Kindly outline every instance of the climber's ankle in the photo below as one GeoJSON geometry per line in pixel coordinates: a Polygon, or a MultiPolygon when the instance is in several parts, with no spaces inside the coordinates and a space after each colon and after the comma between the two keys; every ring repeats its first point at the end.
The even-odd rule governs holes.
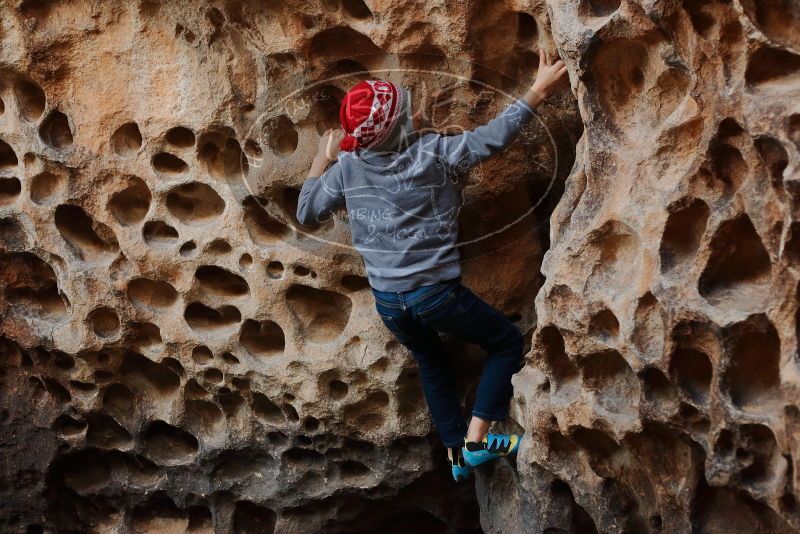
{"type": "Polygon", "coordinates": [[[470,422],[467,433],[466,440],[473,442],[481,442],[488,433],[490,425],[490,421],[487,421],[476,416],[473,416],[470,422]]]}

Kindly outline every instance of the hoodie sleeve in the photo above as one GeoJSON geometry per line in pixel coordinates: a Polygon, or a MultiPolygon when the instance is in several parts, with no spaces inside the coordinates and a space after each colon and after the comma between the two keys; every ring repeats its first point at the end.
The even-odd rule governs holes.
{"type": "Polygon", "coordinates": [[[491,156],[503,150],[517,137],[521,129],[535,116],[535,110],[528,105],[523,99],[519,98],[486,124],[460,134],[451,136],[442,136],[438,140],[436,153],[441,162],[460,171],[465,171],[491,156]]]}
{"type": "Polygon", "coordinates": [[[318,178],[310,177],[305,180],[299,193],[296,217],[299,223],[303,225],[317,225],[324,221],[331,212],[345,206],[345,198],[343,192],[343,181],[341,165],[338,161],[331,166],[318,178]]]}

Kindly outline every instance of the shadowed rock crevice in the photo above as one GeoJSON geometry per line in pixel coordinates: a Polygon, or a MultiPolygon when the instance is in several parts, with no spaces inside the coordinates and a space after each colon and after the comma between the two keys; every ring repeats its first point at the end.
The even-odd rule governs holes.
{"type": "Polygon", "coordinates": [[[714,305],[744,310],[757,309],[764,301],[770,282],[772,264],[769,256],[749,217],[743,215],[731,220],[725,221],[717,230],[711,240],[709,259],[699,281],[699,292],[714,305]]]}
{"type": "Polygon", "coordinates": [[[79,260],[87,262],[110,262],[119,250],[117,239],[113,231],[107,226],[91,218],[82,208],[72,205],[61,205],[55,209],[55,225],[70,250],[79,260]]]}

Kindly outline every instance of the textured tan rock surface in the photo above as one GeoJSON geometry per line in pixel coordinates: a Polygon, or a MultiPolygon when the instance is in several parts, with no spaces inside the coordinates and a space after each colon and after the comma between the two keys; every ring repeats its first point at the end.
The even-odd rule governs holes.
{"type": "MultiPolygon", "coordinates": [[[[455,130],[484,122],[532,81],[538,45],[558,50],[570,68],[573,93],[550,101],[518,145],[469,175],[461,212],[466,282],[516,321],[533,342],[526,366],[515,378],[514,423],[527,431],[517,463],[501,463],[479,470],[476,493],[485,532],[791,532],[800,529],[794,461],[800,418],[797,387],[798,144],[800,140],[800,10],[790,0],[669,1],[337,2],[170,2],[98,3],[76,2],[3,2],[0,22],[0,301],[2,348],[2,528],[11,532],[73,531],[126,532],[474,531],[478,528],[471,486],[450,484],[423,405],[414,364],[376,320],[360,260],[350,248],[343,215],[316,230],[296,226],[293,205],[321,131],[336,124],[337,99],[365,70],[408,84],[439,127],[455,130]]],[[[481,351],[448,341],[462,365],[461,385],[468,403],[481,351]]]]}
{"type": "MultiPolygon", "coordinates": [[[[433,3],[327,0],[320,3],[263,1],[121,2],[1,0],[0,8],[0,442],[2,446],[0,528],[4,532],[470,532],[479,529],[473,488],[452,484],[425,409],[414,363],[377,319],[359,256],[349,247],[346,221],[341,215],[319,229],[299,228],[294,219],[297,195],[322,131],[337,124],[338,99],[365,71],[413,86],[416,107],[427,109],[437,126],[458,131],[488,120],[533,81],[537,45],[553,48],[544,7],[522,2],[433,3]]],[[[533,334],[541,255],[547,246],[546,222],[568,175],[581,127],[573,97],[566,93],[544,107],[542,117],[506,155],[477,169],[465,184],[462,220],[466,282],[533,334]]],[[[461,384],[469,400],[480,352],[451,341],[453,352],[462,362],[461,384]]]]}
{"type": "Polygon", "coordinates": [[[483,474],[478,493],[486,532],[778,532],[794,532],[800,528],[800,511],[797,506],[798,344],[798,106],[800,91],[800,11],[796,2],[764,0],[717,2],[643,2],[586,0],[579,2],[547,2],[554,37],[569,66],[585,129],[564,194],[551,219],[551,246],[541,266],[546,282],[535,300],[538,322],[527,367],[515,377],[516,414],[528,433],[519,455],[517,472],[502,464],[483,474]]]}

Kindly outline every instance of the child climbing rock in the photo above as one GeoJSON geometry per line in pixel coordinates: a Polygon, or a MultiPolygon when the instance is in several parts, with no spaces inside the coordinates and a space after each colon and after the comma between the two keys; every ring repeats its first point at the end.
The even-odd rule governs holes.
{"type": "Polygon", "coordinates": [[[458,135],[446,136],[435,133],[419,134],[421,114],[412,114],[410,90],[388,81],[368,80],[358,83],[344,97],[340,110],[341,130],[325,132],[298,199],[297,218],[302,225],[318,225],[334,211],[346,206],[354,247],[362,254],[377,309],[384,324],[416,358],[429,411],[450,458],[454,479],[466,479],[471,467],[516,452],[521,436],[487,433],[491,422],[506,419],[512,391],[511,376],[520,369],[524,341],[518,328],[499,312],[461,284],[461,267],[458,246],[458,198],[452,177],[505,149],[517,136],[542,101],[567,83],[566,67],[559,59],[551,63],[542,49],[536,80],[529,90],[488,123],[458,135]],[[449,334],[480,346],[488,353],[479,383],[469,425],[465,422],[454,386],[454,370],[449,367],[440,333],[449,334]]]}

